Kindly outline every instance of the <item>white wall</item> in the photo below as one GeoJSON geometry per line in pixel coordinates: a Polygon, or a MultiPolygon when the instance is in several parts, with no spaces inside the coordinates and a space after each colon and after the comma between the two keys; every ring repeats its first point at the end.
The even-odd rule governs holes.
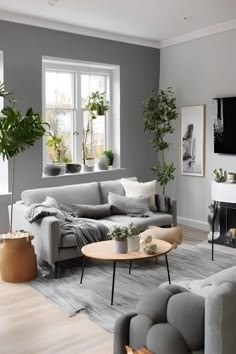
{"type": "MultiPolygon", "coordinates": [[[[174,161],[177,167],[175,182],[169,188],[169,192],[177,197],[178,203],[178,211],[179,221],[197,227],[207,228],[207,222],[208,206],[211,201],[210,185],[212,178],[212,171],[216,168],[222,167],[228,171],[236,172],[236,155],[224,155],[214,154],[213,139],[213,98],[217,97],[236,96],[236,30],[230,31],[161,49],[160,70],[160,88],[173,87],[176,93],[178,107],[191,105],[206,104],[206,129],[205,140],[206,144],[205,155],[205,177],[184,176],[180,174],[180,115],[177,122],[175,134],[171,137],[174,149],[170,150],[168,158],[174,161]]],[[[236,119],[236,110],[235,115],[232,119],[236,119]]]]}

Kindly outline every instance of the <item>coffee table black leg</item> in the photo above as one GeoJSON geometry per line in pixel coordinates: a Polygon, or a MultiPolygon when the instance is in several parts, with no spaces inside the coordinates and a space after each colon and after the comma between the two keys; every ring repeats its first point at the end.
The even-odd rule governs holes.
{"type": "Polygon", "coordinates": [[[82,271],[81,275],[80,284],[82,284],[83,276],[84,272],[85,264],[86,257],[84,256],[83,255],[83,260],[82,271]]]}
{"type": "Polygon", "coordinates": [[[131,274],[132,264],[132,260],[130,260],[129,269],[129,274],[131,274]]]}
{"type": "Polygon", "coordinates": [[[169,284],[171,284],[170,276],[169,269],[168,261],[167,254],[165,254],[166,265],[167,269],[168,277],[169,284]]]}
{"type": "Polygon", "coordinates": [[[114,290],[115,280],[116,263],[116,261],[114,261],[113,264],[113,273],[112,286],[111,301],[111,305],[113,305],[114,290]]]}

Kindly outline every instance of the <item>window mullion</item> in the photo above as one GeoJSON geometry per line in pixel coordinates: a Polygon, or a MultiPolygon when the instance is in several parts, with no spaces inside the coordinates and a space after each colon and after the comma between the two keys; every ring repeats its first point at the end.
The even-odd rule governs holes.
{"type": "Polygon", "coordinates": [[[76,81],[76,88],[75,92],[76,92],[75,98],[76,106],[75,125],[76,130],[77,134],[74,135],[75,147],[75,151],[76,161],[81,162],[82,160],[82,144],[83,124],[83,116],[81,108],[81,72],[77,70],[76,81]]]}

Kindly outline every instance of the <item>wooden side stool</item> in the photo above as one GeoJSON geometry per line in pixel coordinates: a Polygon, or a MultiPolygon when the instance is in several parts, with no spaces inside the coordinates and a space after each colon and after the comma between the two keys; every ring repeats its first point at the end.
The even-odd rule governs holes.
{"type": "Polygon", "coordinates": [[[133,350],[133,349],[127,346],[125,346],[125,348],[127,352],[127,354],[153,354],[146,348],[141,348],[137,350],[133,350]]]}

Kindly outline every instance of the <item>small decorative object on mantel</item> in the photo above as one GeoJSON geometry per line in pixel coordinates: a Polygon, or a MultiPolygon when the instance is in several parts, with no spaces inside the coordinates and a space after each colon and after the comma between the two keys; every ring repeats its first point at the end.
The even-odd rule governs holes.
{"type": "Polygon", "coordinates": [[[226,182],[227,176],[227,174],[225,170],[224,172],[222,168],[218,168],[220,169],[214,169],[213,172],[213,177],[215,181],[219,183],[223,183],[226,182]]]}
{"type": "Polygon", "coordinates": [[[228,172],[227,175],[227,179],[229,183],[236,183],[236,173],[230,172],[228,172]]]}

